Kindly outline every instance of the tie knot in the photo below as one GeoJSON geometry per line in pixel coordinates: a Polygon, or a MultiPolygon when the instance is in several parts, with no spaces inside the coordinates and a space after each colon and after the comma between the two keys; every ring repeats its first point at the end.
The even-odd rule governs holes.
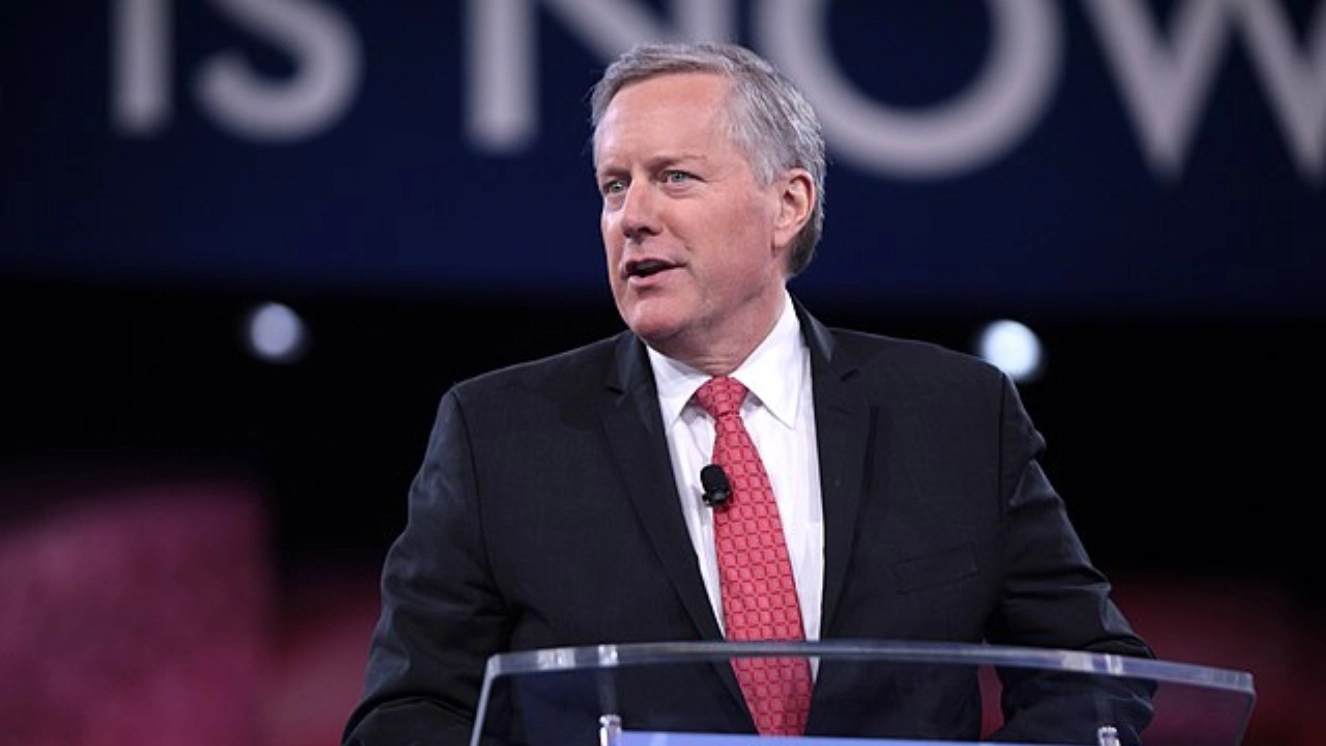
{"type": "Polygon", "coordinates": [[[717,419],[725,415],[729,415],[738,413],[747,391],[746,387],[736,379],[724,376],[718,376],[710,379],[697,390],[695,396],[697,403],[712,417],[717,419]]]}

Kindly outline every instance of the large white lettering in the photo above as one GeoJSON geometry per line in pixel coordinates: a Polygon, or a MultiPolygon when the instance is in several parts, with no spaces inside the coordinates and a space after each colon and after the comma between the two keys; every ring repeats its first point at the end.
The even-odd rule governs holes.
{"type": "Polygon", "coordinates": [[[1296,55],[1290,25],[1276,5],[1258,0],[1237,0],[1234,6],[1241,20],[1252,59],[1278,116],[1277,120],[1287,138],[1301,174],[1310,180],[1321,183],[1326,164],[1326,4],[1319,4],[1306,36],[1309,59],[1301,61],[1296,55]]]}
{"type": "Polygon", "coordinates": [[[171,32],[169,0],[117,0],[111,6],[111,124],[116,131],[127,136],[147,136],[155,134],[168,125],[172,112],[169,69],[171,32]]]}
{"type": "MultiPolygon", "coordinates": [[[[1051,102],[1063,65],[1063,31],[1058,0],[985,0],[991,39],[988,56],[967,86],[948,100],[923,109],[892,107],[863,93],[836,64],[825,22],[833,1],[829,0],[671,0],[660,5],[643,0],[467,0],[463,33],[464,129],[468,143],[482,152],[506,156],[523,152],[539,138],[537,12],[543,9],[604,62],[642,40],[737,38],[739,7],[749,7],[752,43],[802,84],[822,115],[830,145],[841,162],[884,178],[943,179],[976,170],[1006,155],[1031,132],[1051,102]]],[[[1161,30],[1148,0],[1083,0],[1085,19],[1097,39],[1149,168],[1162,179],[1179,179],[1232,39],[1241,40],[1295,165],[1306,180],[1321,183],[1326,164],[1326,3],[1319,4],[1299,44],[1279,0],[1178,0],[1171,8],[1167,30],[1161,30]]],[[[221,129],[249,140],[291,142],[313,136],[338,122],[353,103],[362,77],[363,54],[358,33],[343,13],[318,0],[210,0],[229,21],[263,38],[291,59],[293,74],[277,78],[256,70],[237,49],[218,53],[200,63],[192,90],[203,113],[221,129]]],[[[110,122],[117,133],[132,137],[160,136],[172,121],[173,0],[112,0],[110,122]]]]}
{"type": "MultiPolygon", "coordinates": [[[[295,72],[290,77],[271,81],[254,72],[240,52],[225,52],[206,60],[198,71],[195,92],[199,105],[214,123],[235,135],[254,140],[291,141],[309,137],[333,125],[347,111],[359,86],[362,68],[362,52],[356,29],[340,12],[310,0],[213,0],[214,5],[238,24],[262,36],[291,58],[295,72]]],[[[116,0],[112,9],[111,63],[112,67],[111,126],[122,135],[140,137],[157,135],[167,127],[173,114],[171,55],[173,35],[171,0],[116,0]]]]}
{"type": "Polygon", "coordinates": [[[198,73],[197,88],[199,103],[211,114],[217,123],[237,134],[259,140],[289,140],[305,138],[335,123],[348,107],[359,84],[363,57],[355,29],[339,12],[307,0],[213,0],[221,9],[286,52],[295,60],[296,73],[287,80],[271,81],[253,73],[240,53],[226,52],[209,60],[198,73]]]}
{"type": "MultiPolygon", "coordinates": [[[[515,153],[531,145],[538,136],[536,73],[536,35],[533,23],[534,5],[541,0],[469,0],[466,6],[466,91],[465,126],[468,139],[479,149],[495,153],[515,153]]],[[[676,0],[671,4],[676,24],[673,28],[658,20],[643,3],[618,0],[542,0],[543,4],[602,59],[609,60],[636,42],[647,40],[732,38],[735,26],[734,0],[676,0]]]]}
{"type": "Polygon", "coordinates": [[[993,19],[991,55],[978,79],[959,96],[929,110],[902,112],[863,97],[833,64],[822,20],[828,0],[770,0],[762,4],[757,20],[757,33],[762,49],[804,88],[821,115],[829,144],[842,158],[867,171],[884,176],[923,178],[948,177],[974,169],[1003,155],[1024,136],[1045,109],[1060,68],[1061,33],[1055,0],[986,0],[993,19]]]}
{"type": "Polygon", "coordinates": [[[1202,105],[1210,96],[1215,75],[1234,28],[1242,31],[1253,65],[1268,92],[1278,124],[1288,140],[1300,172],[1310,180],[1320,180],[1326,141],[1326,13],[1319,5],[1308,36],[1310,59],[1304,63],[1296,56],[1292,33],[1279,4],[1270,0],[1187,0],[1175,8],[1171,21],[1171,44],[1168,48],[1150,23],[1147,8],[1137,0],[1088,0],[1084,3],[1121,90],[1127,109],[1153,171],[1163,178],[1174,179],[1182,173],[1202,105]]]}
{"type": "Polygon", "coordinates": [[[1148,22],[1148,9],[1133,0],[1086,0],[1084,6],[1093,18],[1096,31],[1123,95],[1123,99],[1154,171],[1160,176],[1172,179],[1180,173],[1200,105],[1209,95],[1218,59],[1229,38],[1225,3],[1202,0],[1177,5],[1172,18],[1174,42],[1171,48],[1166,48],[1148,22]]]}

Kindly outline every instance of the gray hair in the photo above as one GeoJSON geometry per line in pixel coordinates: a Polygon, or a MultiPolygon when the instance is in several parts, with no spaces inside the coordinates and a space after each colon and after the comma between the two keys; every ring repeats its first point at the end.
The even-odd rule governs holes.
{"type": "Polygon", "coordinates": [[[789,257],[789,275],[796,276],[810,264],[822,234],[824,214],[825,148],[820,122],[813,108],[796,86],[766,60],[744,47],[727,43],[703,42],[695,43],[650,43],[637,45],[612,62],[591,91],[591,125],[595,136],[606,110],[614,96],[626,85],[661,75],[690,72],[720,73],[732,81],[727,117],[734,143],[744,152],[758,180],[766,186],[787,169],[798,167],[808,170],[815,186],[815,203],[809,220],[795,239],[789,257]]]}

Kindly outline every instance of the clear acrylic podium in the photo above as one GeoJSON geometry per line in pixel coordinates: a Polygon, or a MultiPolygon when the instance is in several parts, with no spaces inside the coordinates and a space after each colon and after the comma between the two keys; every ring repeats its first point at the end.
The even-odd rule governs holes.
{"type": "Polygon", "coordinates": [[[1008,743],[1093,744],[1097,746],[1240,746],[1255,700],[1252,675],[1248,672],[1084,652],[955,643],[832,640],[816,642],[701,642],[645,643],[544,649],[494,655],[488,662],[470,746],[750,746],[786,743],[790,746],[925,746],[990,740],[1008,743]],[[741,705],[730,661],[741,656],[807,657],[818,672],[808,736],[764,738],[742,732],[741,705]],[[1003,720],[1000,698],[1007,693],[1001,676],[1034,688],[1042,708],[1003,720]]]}

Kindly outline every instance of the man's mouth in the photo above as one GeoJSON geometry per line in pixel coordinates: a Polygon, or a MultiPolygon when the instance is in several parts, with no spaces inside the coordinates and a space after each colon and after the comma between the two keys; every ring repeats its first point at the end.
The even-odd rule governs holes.
{"type": "Polygon", "coordinates": [[[672,268],[674,265],[665,261],[653,259],[642,260],[629,262],[626,266],[626,276],[629,278],[646,278],[664,270],[672,268]]]}

